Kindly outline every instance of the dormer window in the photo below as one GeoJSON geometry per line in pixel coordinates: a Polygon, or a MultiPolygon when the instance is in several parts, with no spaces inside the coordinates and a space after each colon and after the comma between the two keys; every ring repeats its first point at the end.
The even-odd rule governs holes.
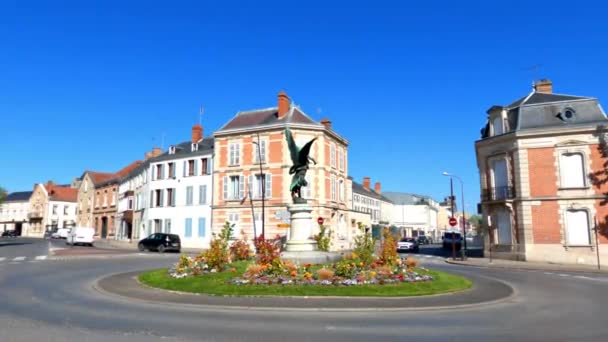
{"type": "Polygon", "coordinates": [[[198,151],[198,143],[192,143],[191,146],[191,150],[192,152],[197,151],[198,151]]]}
{"type": "Polygon", "coordinates": [[[169,147],[169,154],[175,154],[175,145],[174,147],[173,145],[169,147]]]}
{"type": "Polygon", "coordinates": [[[503,121],[501,116],[496,116],[492,121],[492,135],[495,136],[500,135],[504,133],[503,126],[503,121]]]}

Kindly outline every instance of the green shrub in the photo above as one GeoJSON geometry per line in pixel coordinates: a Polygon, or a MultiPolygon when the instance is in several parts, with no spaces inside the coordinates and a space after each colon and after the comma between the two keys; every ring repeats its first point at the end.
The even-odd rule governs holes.
{"type": "Polygon", "coordinates": [[[331,238],[331,233],[325,225],[320,225],[320,229],[319,234],[314,236],[313,239],[317,242],[317,246],[318,250],[323,251],[329,251],[330,244],[331,238]]]}
{"type": "Polygon", "coordinates": [[[375,249],[376,239],[372,237],[372,234],[365,231],[365,228],[363,224],[359,223],[358,228],[362,234],[354,238],[355,246],[353,251],[358,257],[362,261],[366,264],[371,264],[374,260],[374,255],[375,249]]]}

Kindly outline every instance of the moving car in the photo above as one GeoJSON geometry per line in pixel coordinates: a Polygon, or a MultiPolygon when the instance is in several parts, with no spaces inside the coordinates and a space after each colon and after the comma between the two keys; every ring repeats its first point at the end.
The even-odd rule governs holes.
{"type": "Polygon", "coordinates": [[[444,233],[442,238],[443,242],[442,244],[444,249],[452,249],[452,243],[454,240],[454,243],[456,250],[460,250],[462,243],[462,237],[461,233],[457,232],[448,232],[444,233]]]}
{"type": "Polygon", "coordinates": [[[402,238],[397,244],[397,252],[401,253],[402,252],[411,252],[418,253],[419,251],[419,246],[417,241],[413,238],[402,238]]]}
{"type": "Polygon", "coordinates": [[[79,244],[93,246],[95,230],[89,227],[73,227],[67,236],[66,240],[66,244],[71,245],[75,245],[79,244]]]}
{"type": "Polygon", "coordinates": [[[172,251],[181,252],[181,242],[179,236],[175,234],[159,233],[155,233],[139,241],[138,246],[139,251],[154,250],[163,253],[166,251],[172,251]]]}
{"type": "Polygon", "coordinates": [[[427,236],[422,235],[417,237],[417,241],[419,245],[428,244],[432,244],[433,242],[432,238],[427,236]]]}
{"type": "Polygon", "coordinates": [[[3,232],[1,236],[4,237],[17,237],[18,235],[16,230],[7,230],[3,232]]]}
{"type": "Polygon", "coordinates": [[[66,239],[70,231],[70,229],[68,228],[59,228],[57,231],[51,234],[51,238],[57,238],[66,239]]]}

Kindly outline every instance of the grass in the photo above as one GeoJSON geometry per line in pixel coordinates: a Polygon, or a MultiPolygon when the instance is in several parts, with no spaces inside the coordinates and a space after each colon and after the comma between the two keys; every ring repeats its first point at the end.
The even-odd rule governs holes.
{"type": "Polygon", "coordinates": [[[247,265],[247,262],[239,262],[232,265],[237,272],[230,272],[212,273],[199,276],[177,279],[170,277],[166,269],[162,269],[145,272],[139,275],[140,282],[151,287],[169,290],[210,295],[253,296],[365,296],[392,297],[429,295],[459,291],[472,287],[472,282],[463,277],[439,271],[429,271],[435,280],[427,282],[391,284],[379,285],[335,286],[307,285],[235,285],[226,283],[227,280],[243,273],[247,265]]]}

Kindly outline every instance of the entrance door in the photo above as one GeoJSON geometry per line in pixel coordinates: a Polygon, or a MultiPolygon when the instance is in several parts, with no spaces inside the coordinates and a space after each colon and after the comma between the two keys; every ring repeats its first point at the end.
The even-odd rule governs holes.
{"type": "Polygon", "coordinates": [[[15,223],[15,229],[17,236],[21,236],[22,234],[22,223],[15,223]]]}
{"type": "Polygon", "coordinates": [[[498,244],[505,245],[512,245],[512,237],[511,226],[510,213],[507,209],[502,209],[497,212],[497,220],[498,240],[498,244]]]}
{"type": "Polygon", "coordinates": [[[132,224],[130,223],[126,223],[126,234],[128,239],[132,239],[132,224]]]}
{"type": "Polygon", "coordinates": [[[102,238],[106,238],[107,234],[107,232],[108,226],[107,228],[108,222],[106,221],[108,221],[107,217],[102,217],[101,223],[102,221],[101,236],[102,238]]]}

